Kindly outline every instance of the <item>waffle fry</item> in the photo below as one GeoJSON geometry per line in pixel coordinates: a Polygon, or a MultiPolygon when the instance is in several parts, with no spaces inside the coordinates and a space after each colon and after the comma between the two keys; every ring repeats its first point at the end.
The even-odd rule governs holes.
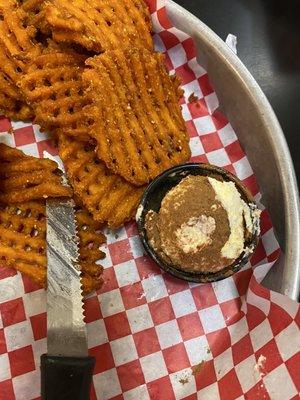
{"type": "Polygon", "coordinates": [[[92,146],[72,139],[63,135],[59,135],[59,153],[64,163],[71,184],[75,193],[83,204],[91,213],[96,221],[107,222],[109,226],[116,228],[132,218],[138,205],[143,192],[144,188],[138,188],[133,186],[117,175],[108,170],[103,162],[99,161],[92,146]]]}
{"type": "Polygon", "coordinates": [[[12,10],[3,6],[2,11],[2,21],[0,21],[0,43],[3,47],[3,51],[11,60],[13,64],[5,65],[1,65],[1,69],[4,68],[4,72],[9,76],[12,82],[16,83],[18,79],[18,74],[22,73],[26,62],[29,58],[38,54],[41,50],[40,46],[38,46],[35,40],[36,32],[36,28],[32,25],[27,26],[26,19],[26,14],[22,9],[18,8],[16,10],[12,10]]]}
{"type": "Polygon", "coordinates": [[[36,33],[36,29],[32,26],[27,26],[26,21],[26,14],[20,9],[16,7],[16,2],[10,1],[6,2],[2,1],[0,4],[0,13],[1,17],[0,26],[0,111],[11,118],[28,120],[33,117],[32,110],[27,106],[24,98],[17,86],[17,82],[24,71],[28,59],[39,53],[40,47],[36,44],[34,40],[36,33]]]}
{"type": "Polygon", "coordinates": [[[149,11],[143,0],[110,0],[109,2],[106,0],[50,0],[41,5],[42,0],[27,0],[23,6],[31,16],[30,21],[44,32],[47,33],[51,32],[53,39],[57,42],[61,42],[74,44],[78,44],[89,50],[97,52],[102,52],[110,49],[130,46],[142,46],[152,50],[153,46],[151,32],[151,20],[149,11]]]}
{"type": "Polygon", "coordinates": [[[31,108],[27,105],[23,96],[19,89],[17,87],[15,83],[18,78],[18,74],[22,71],[20,67],[15,66],[20,62],[15,62],[12,57],[7,54],[3,45],[0,38],[0,112],[13,119],[20,120],[28,120],[33,118],[33,112],[31,108]]]}
{"type": "Polygon", "coordinates": [[[45,130],[54,131],[58,128],[64,129],[64,132],[71,135],[89,139],[87,135],[87,127],[84,122],[82,108],[88,103],[83,95],[82,74],[84,67],[85,57],[71,52],[61,52],[57,49],[50,48],[43,54],[35,58],[28,67],[27,74],[20,79],[19,86],[24,93],[27,101],[33,108],[36,116],[35,121],[45,130]]]}
{"type": "MultiPolygon", "coordinates": [[[[34,201],[15,205],[4,206],[0,207],[0,258],[2,266],[7,266],[12,267],[28,276],[35,282],[42,287],[46,287],[46,210],[44,201],[34,201]]],[[[97,260],[102,259],[106,256],[98,247],[105,243],[105,236],[99,230],[101,226],[93,221],[89,213],[79,208],[76,212],[80,244],[80,261],[82,272],[82,279],[83,289],[85,294],[89,293],[100,288],[102,284],[102,267],[94,263],[97,260]]]]}
{"type": "Polygon", "coordinates": [[[45,4],[45,0],[23,0],[20,5],[21,9],[26,13],[26,20],[28,25],[30,25],[34,26],[40,30],[40,31],[49,36],[51,36],[51,33],[50,28],[47,23],[45,16],[45,10],[44,6],[45,4]]]}
{"type": "MultiPolygon", "coordinates": [[[[3,113],[8,117],[17,120],[29,120],[33,118],[33,112],[31,108],[23,100],[19,100],[21,96],[19,91],[14,84],[11,83],[4,74],[3,75],[0,70],[0,114],[3,113]]],[[[0,47],[0,53],[1,51],[1,45],[0,47]]],[[[1,54],[0,57],[1,60],[1,54]]]]}
{"type": "Polygon", "coordinates": [[[89,134],[96,139],[98,145],[97,150],[99,158],[105,162],[108,168],[120,175],[133,184],[138,185],[143,185],[166,169],[190,159],[189,139],[178,102],[181,92],[177,81],[167,74],[164,62],[163,55],[150,52],[145,49],[130,49],[125,51],[119,50],[109,51],[99,56],[88,59],[86,63],[89,68],[83,73],[83,80],[89,86],[86,92],[91,104],[85,107],[85,113],[90,125],[89,134]]]}
{"type": "Polygon", "coordinates": [[[83,270],[94,269],[90,266],[100,259],[103,259],[106,255],[98,248],[106,242],[106,239],[104,235],[101,231],[102,224],[98,222],[93,219],[91,214],[86,211],[82,206],[78,206],[76,212],[76,217],[78,230],[78,234],[80,241],[80,254],[81,264],[86,263],[86,268],[83,270]]]}
{"type": "Polygon", "coordinates": [[[68,187],[62,186],[60,177],[56,163],[47,159],[40,159],[33,157],[27,156],[19,150],[10,148],[4,144],[0,144],[0,162],[1,166],[0,173],[0,203],[7,204],[21,203],[27,201],[43,199],[47,197],[70,197],[73,191],[68,187]]]}
{"type": "Polygon", "coordinates": [[[6,11],[11,11],[15,10],[18,6],[19,5],[17,1],[15,0],[0,0],[0,15],[2,20],[6,11]]]}

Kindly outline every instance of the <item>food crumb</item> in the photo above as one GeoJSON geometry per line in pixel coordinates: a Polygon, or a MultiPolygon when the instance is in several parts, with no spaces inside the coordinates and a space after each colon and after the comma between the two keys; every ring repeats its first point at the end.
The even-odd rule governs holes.
{"type": "Polygon", "coordinates": [[[188,378],[182,378],[178,381],[183,385],[184,385],[188,383],[189,382],[188,378]]]}
{"type": "Polygon", "coordinates": [[[139,300],[147,296],[144,294],[146,293],[142,292],[138,294],[140,295],[136,298],[139,300]]]}
{"type": "Polygon", "coordinates": [[[199,100],[198,96],[196,96],[194,92],[188,97],[188,102],[191,103],[195,102],[199,100]]]}
{"type": "Polygon", "coordinates": [[[264,369],[266,361],[266,357],[261,354],[258,359],[256,364],[254,366],[254,371],[258,373],[261,379],[265,374],[264,369]]]}
{"type": "Polygon", "coordinates": [[[203,359],[200,363],[192,367],[192,374],[195,376],[197,376],[201,370],[205,362],[203,359]]]}

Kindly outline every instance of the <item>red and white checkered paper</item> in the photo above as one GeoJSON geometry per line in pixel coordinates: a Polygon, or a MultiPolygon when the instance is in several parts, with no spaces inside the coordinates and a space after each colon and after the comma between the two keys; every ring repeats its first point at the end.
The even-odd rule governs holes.
{"type": "MultiPolygon", "coordinates": [[[[103,288],[86,299],[85,304],[90,354],[97,358],[91,400],[170,400],[174,399],[197,400],[269,399],[276,400],[300,399],[300,347],[299,332],[300,314],[299,305],[285,297],[262,287],[259,283],[277,259],[279,250],[267,212],[263,210],[261,223],[262,233],[259,245],[249,264],[232,277],[216,283],[201,285],[184,282],[165,274],[144,254],[138,237],[135,223],[130,223],[117,232],[108,232],[103,288]],[[201,363],[200,372],[194,375],[191,368],[201,363]]],[[[167,17],[163,1],[148,0],[154,25],[156,49],[165,53],[169,70],[182,78],[185,98],[182,102],[182,109],[191,138],[192,160],[216,164],[236,174],[252,191],[259,202],[260,196],[252,170],[232,128],[224,116],[218,110],[218,101],[204,69],[197,63],[192,39],[172,26],[167,17]],[[192,92],[200,98],[198,102],[190,104],[187,99],[192,92]]],[[[31,400],[40,398],[40,355],[46,352],[46,319],[45,292],[25,277],[8,268],[0,268],[0,400],[31,400]]],[[[39,131],[37,126],[20,122],[11,122],[3,116],[0,120],[0,140],[29,154],[42,157],[44,149],[56,156],[56,151],[39,131]],[[5,133],[12,129],[13,135],[5,133]]]]}

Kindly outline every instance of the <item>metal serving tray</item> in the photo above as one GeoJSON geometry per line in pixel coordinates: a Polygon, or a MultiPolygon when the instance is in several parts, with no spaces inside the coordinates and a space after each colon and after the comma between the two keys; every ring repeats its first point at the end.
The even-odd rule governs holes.
{"type": "Polygon", "coordinates": [[[269,288],[286,295],[295,300],[299,299],[300,283],[300,221],[298,188],[293,165],[284,135],[278,121],[270,104],[257,83],[241,61],[217,35],[201,21],[183,8],[171,0],[167,0],[168,15],[176,27],[190,35],[194,38],[199,56],[201,65],[207,70],[219,99],[220,105],[231,123],[248,157],[257,178],[262,194],[262,202],[270,212],[276,235],[282,250],[281,256],[264,280],[264,284],[269,288]]]}

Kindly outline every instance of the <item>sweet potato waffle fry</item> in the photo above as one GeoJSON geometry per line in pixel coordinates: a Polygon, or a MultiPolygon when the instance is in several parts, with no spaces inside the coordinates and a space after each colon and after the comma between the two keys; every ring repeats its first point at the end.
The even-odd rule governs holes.
{"type": "Polygon", "coordinates": [[[76,194],[84,205],[91,213],[96,221],[107,222],[109,226],[116,228],[132,218],[135,212],[144,189],[135,187],[127,182],[123,179],[106,168],[105,164],[97,158],[93,146],[65,136],[60,134],[59,139],[59,154],[64,163],[71,184],[76,194]]]}
{"type": "Polygon", "coordinates": [[[30,25],[34,26],[40,31],[45,34],[49,36],[51,36],[51,32],[47,23],[45,16],[45,10],[44,6],[45,4],[45,0],[22,0],[24,1],[20,1],[20,6],[22,9],[26,14],[26,20],[28,25],[30,25]]]}
{"type": "Polygon", "coordinates": [[[2,20],[6,11],[11,11],[15,10],[18,6],[19,5],[17,1],[15,0],[0,0],[0,15],[2,20]]]}
{"type": "Polygon", "coordinates": [[[36,29],[32,26],[27,26],[26,21],[26,13],[16,7],[16,3],[12,1],[5,3],[0,3],[0,12],[1,16],[0,27],[0,111],[11,118],[27,120],[33,117],[32,111],[26,103],[23,95],[17,86],[17,82],[24,71],[27,60],[39,53],[40,47],[36,44],[34,40],[36,33],[36,29]]]}
{"type": "MultiPolygon", "coordinates": [[[[46,210],[44,201],[32,201],[0,207],[0,258],[2,265],[12,267],[28,276],[34,281],[42,287],[46,287],[46,210]]],[[[79,208],[76,213],[80,243],[80,262],[82,270],[82,281],[84,293],[86,294],[100,288],[102,284],[102,267],[95,264],[96,260],[103,259],[105,255],[99,248],[105,241],[105,237],[100,231],[100,224],[93,221],[89,213],[79,208]]]]}
{"type": "Polygon", "coordinates": [[[190,159],[189,139],[178,101],[182,93],[179,89],[179,82],[167,74],[163,55],[151,52],[145,49],[129,49],[124,51],[120,50],[108,51],[101,55],[87,60],[85,64],[89,67],[83,74],[83,80],[88,86],[86,94],[92,104],[85,107],[85,113],[90,127],[89,134],[96,139],[98,145],[97,150],[99,158],[105,162],[108,168],[120,175],[133,184],[138,185],[143,185],[167,168],[186,161],[190,159]]]}
{"type": "Polygon", "coordinates": [[[145,4],[143,0],[70,0],[50,0],[46,2],[41,6],[42,1],[27,0],[23,6],[31,16],[30,21],[46,33],[52,32],[52,38],[57,42],[61,42],[81,45],[87,49],[97,52],[102,52],[110,49],[123,47],[142,46],[152,50],[153,46],[151,32],[151,20],[148,8],[145,4]]]}
{"type": "MultiPolygon", "coordinates": [[[[9,81],[5,75],[0,71],[0,114],[3,113],[8,117],[17,120],[29,120],[33,118],[33,112],[31,108],[26,104],[24,100],[20,100],[21,95],[19,91],[13,83],[9,81]]],[[[0,47],[0,53],[1,51],[1,45],[0,47]]],[[[1,60],[1,54],[0,57],[1,60]]]]}
{"type": "Polygon", "coordinates": [[[60,177],[56,163],[47,159],[40,159],[33,157],[27,156],[19,150],[11,148],[3,144],[0,144],[0,203],[4,204],[19,203],[35,200],[43,199],[47,197],[70,197],[73,191],[68,187],[62,186],[60,177]]]}
{"type": "Polygon", "coordinates": [[[19,85],[24,93],[28,102],[34,110],[35,114],[35,120],[44,130],[53,131],[58,128],[62,128],[71,135],[83,137],[87,137],[87,127],[84,123],[84,119],[82,113],[82,109],[87,103],[86,99],[83,94],[82,77],[84,66],[85,57],[71,51],[67,52],[62,52],[56,49],[48,49],[45,53],[35,58],[28,67],[27,74],[20,79],[19,85]]]}

